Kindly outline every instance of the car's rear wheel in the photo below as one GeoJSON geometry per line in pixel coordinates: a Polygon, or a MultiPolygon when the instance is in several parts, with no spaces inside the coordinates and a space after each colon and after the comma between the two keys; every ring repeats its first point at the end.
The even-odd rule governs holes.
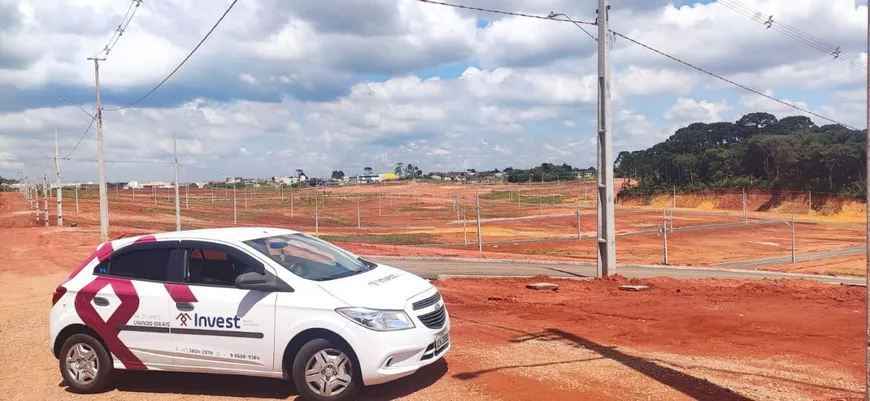
{"type": "Polygon", "coordinates": [[[351,352],[342,344],[338,344],[325,339],[318,338],[310,341],[301,347],[294,360],[292,371],[293,379],[297,389],[305,399],[320,401],[337,401],[353,399],[357,393],[360,379],[351,357],[351,352]]]}
{"type": "Polygon", "coordinates": [[[106,387],[113,370],[112,362],[108,352],[98,340],[87,334],[74,334],[64,342],[59,355],[59,364],[62,376],[72,392],[79,393],[93,393],[101,391],[106,387]]]}

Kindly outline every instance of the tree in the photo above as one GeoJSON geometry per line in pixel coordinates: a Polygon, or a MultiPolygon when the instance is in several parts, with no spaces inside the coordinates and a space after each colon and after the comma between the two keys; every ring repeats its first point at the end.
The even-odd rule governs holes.
{"type": "MultiPolygon", "coordinates": [[[[678,129],[667,139],[644,150],[619,152],[614,164],[615,175],[622,177],[636,177],[639,181],[638,185],[621,190],[625,194],[648,194],[673,190],[673,185],[695,189],[716,188],[738,188],[752,185],[764,188],[827,191],[854,193],[864,186],[866,161],[863,151],[866,140],[864,131],[852,130],[836,124],[818,126],[805,116],[789,116],[780,120],[768,113],[757,112],[744,115],[737,122],[693,123],[678,129]]],[[[528,180],[529,172],[537,180],[548,180],[559,169],[549,164],[543,164],[522,174],[511,175],[509,179],[514,182],[528,180]]]]}
{"type": "Polygon", "coordinates": [[[364,174],[368,175],[372,174],[373,169],[371,168],[373,167],[364,167],[364,174]]]}
{"type": "Polygon", "coordinates": [[[398,177],[398,178],[402,178],[404,173],[404,164],[400,162],[396,164],[395,173],[398,177]]]}
{"type": "Polygon", "coordinates": [[[339,170],[333,170],[331,176],[332,179],[340,180],[344,178],[345,177],[345,173],[343,171],[339,170]]]}

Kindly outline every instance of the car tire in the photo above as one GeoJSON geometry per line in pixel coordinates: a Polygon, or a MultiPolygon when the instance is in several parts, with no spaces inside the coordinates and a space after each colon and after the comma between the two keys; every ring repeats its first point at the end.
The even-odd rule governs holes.
{"type": "Polygon", "coordinates": [[[113,373],[113,362],[107,350],[101,342],[87,334],[75,334],[68,338],[64,343],[58,356],[61,374],[70,391],[76,393],[88,394],[100,392],[106,388],[113,373]]]}
{"type": "Polygon", "coordinates": [[[342,401],[355,399],[360,386],[361,378],[352,353],[347,346],[326,339],[318,338],[310,341],[303,345],[297,353],[292,366],[292,378],[298,392],[305,399],[311,401],[342,401]],[[317,376],[307,376],[306,373],[315,373],[317,376]]]}

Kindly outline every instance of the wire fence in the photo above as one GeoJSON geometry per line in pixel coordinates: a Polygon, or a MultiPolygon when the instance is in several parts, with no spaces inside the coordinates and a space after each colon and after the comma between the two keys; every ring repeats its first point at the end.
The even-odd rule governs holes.
{"type": "MultiPolygon", "coordinates": [[[[182,230],[234,226],[274,226],[303,231],[341,244],[363,244],[380,253],[400,245],[402,255],[466,255],[477,250],[535,257],[591,261],[596,259],[597,198],[595,181],[572,181],[539,183],[461,183],[401,182],[304,188],[268,183],[236,183],[214,182],[203,186],[180,182],[178,191],[182,230]]],[[[625,262],[689,265],[720,265],[754,268],[753,260],[767,259],[766,264],[788,264],[825,257],[849,257],[864,241],[862,218],[866,206],[861,200],[828,193],[785,191],[729,191],[685,192],[644,196],[617,197],[616,222],[618,259],[625,262]]],[[[110,185],[108,191],[112,237],[175,230],[175,186],[135,188],[110,185]]],[[[99,226],[98,189],[96,184],[64,187],[65,226],[94,227],[99,226]]],[[[56,196],[30,190],[25,194],[39,223],[52,222],[57,212],[46,206],[56,200],[56,196]]]]}

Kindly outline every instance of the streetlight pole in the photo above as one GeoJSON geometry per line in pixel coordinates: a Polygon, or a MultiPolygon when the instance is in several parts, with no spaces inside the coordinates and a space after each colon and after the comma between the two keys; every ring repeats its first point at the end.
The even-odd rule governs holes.
{"type": "Polygon", "coordinates": [[[100,95],[99,74],[99,62],[106,59],[102,58],[92,57],[87,60],[93,60],[95,69],[96,105],[97,135],[97,141],[99,181],[99,200],[100,222],[100,237],[101,241],[108,241],[109,216],[108,209],[108,200],[103,153],[103,139],[102,112],[100,95]]]}
{"type": "Polygon", "coordinates": [[[63,188],[61,182],[60,170],[59,165],[59,149],[58,134],[56,129],[55,131],[55,158],[56,178],[57,190],[56,194],[57,210],[57,226],[64,226],[63,220],[62,213],[63,188]]]}

